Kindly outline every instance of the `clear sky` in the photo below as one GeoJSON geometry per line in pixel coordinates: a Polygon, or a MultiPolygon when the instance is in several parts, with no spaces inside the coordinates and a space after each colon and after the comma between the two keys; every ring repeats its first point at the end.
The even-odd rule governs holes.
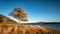
{"type": "Polygon", "coordinates": [[[60,22],[60,1],[54,0],[9,0],[11,1],[7,0],[0,0],[0,13],[4,15],[9,17],[10,18],[16,20],[12,17],[7,15],[16,7],[17,7],[17,6],[22,8],[27,15],[28,16],[29,22],[42,22],[40,21],[45,22],[60,22]]]}

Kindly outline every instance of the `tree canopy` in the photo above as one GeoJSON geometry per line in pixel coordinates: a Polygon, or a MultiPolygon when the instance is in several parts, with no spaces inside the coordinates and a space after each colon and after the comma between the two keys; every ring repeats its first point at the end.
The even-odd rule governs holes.
{"type": "Polygon", "coordinates": [[[18,20],[19,22],[23,21],[25,21],[23,22],[28,21],[27,16],[26,12],[25,14],[24,12],[21,8],[17,7],[15,8],[14,9],[9,15],[12,16],[18,20]]]}

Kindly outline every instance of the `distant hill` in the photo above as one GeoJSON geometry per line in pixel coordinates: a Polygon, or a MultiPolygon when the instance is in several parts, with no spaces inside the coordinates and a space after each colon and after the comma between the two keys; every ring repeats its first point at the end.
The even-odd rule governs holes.
{"type": "Polygon", "coordinates": [[[60,22],[36,22],[34,23],[20,23],[23,25],[34,25],[45,24],[60,24],[60,22]]]}

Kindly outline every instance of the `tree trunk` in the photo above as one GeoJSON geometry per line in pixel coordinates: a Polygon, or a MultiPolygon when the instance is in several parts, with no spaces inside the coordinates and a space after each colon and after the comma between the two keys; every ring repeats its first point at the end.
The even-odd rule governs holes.
{"type": "Polygon", "coordinates": [[[20,21],[18,23],[22,22],[21,21],[21,19],[17,20],[20,21]]]}

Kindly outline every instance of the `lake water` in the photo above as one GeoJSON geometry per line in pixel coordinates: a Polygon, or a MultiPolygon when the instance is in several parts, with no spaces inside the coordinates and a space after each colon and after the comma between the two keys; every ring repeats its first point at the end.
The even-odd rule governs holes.
{"type": "Polygon", "coordinates": [[[54,28],[58,30],[60,30],[60,23],[25,23],[22,25],[36,25],[45,26],[50,28],[54,28]]]}
{"type": "Polygon", "coordinates": [[[60,30],[60,24],[38,24],[41,26],[46,26],[52,28],[54,28],[60,30]]]}

